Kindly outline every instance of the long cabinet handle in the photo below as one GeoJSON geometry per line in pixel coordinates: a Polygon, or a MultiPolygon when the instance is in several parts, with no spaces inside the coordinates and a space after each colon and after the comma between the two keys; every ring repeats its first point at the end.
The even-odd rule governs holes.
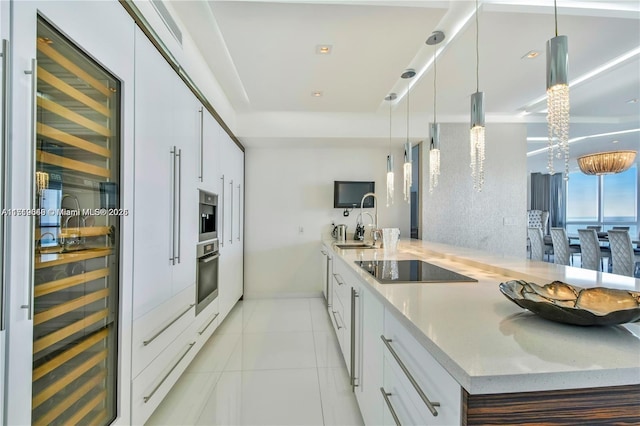
{"type": "Polygon", "coordinates": [[[190,304],[186,309],[176,316],[173,320],[168,323],[161,329],[155,333],[155,334],[143,341],[143,346],[147,346],[165,331],[170,327],[190,310],[192,310],[190,309],[196,305],[194,304],[190,304]]]}
{"type": "Polygon", "coordinates": [[[356,382],[355,359],[356,343],[356,298],[360,298],[358,293],[352,286],[351,291],[351,319],[350,354],[350,358],[351,380],[352,391],[355,392],[355,388],[359,386],[356,382]]]}
{"type": "Polygon", "coordinates": [[[396,361],[414,388],[433,416],[438,416],[438,411],[434,408],[440,406],[440,402],[433,402],[429,400],[409,371],[396,352],[391,345],[392,339],[387,339],[384,335],[380,335],[381,338],[385,345],[396,361]]]}
{"type": "Polygon", "coordinates": [[[200,121],[200,158],[199,167],[200,165],[199,174],[199,178],[200,182],[203,182],[203,167],[204,145],[204,128],[203,130],[204,116],[203,107],[200,107],[199,111],[200,121]]]}
{"type": "Polygon", "coordinates": [[[231,180],[229,184],[230,184],[230,238],[229,242],[233,245],[233,180],[231,180]]]}
{"type": "MultiPolygon", "coordinates": [[[[0,176],[2,180],[2,185],[0,197],[1,209],[6,208],[6,186],[8,174],[7,171],[7,161],[6,157],[7,153],[8,129],[8,84],[7,72],[8,40],[2,39],[2,51],[0,54],[2,58],[2,131],[0,151],[0,176]]],[[[5,330],[5,324],[6,276],[6,263],[4,259],[5,256],[0,256],[0,330],[5,330]]],[[[8,253],[6,237],[6,215],[0,216],[0,247],[3,253],[8,253]]]]}
{"type": "Polygon", "coordinates": [[[171,261],[172,265],[176,264],[175,246],[176,234],[176,193],[177,171],[177,147],[174,145],[170,151],[172,158],[172,165],[173,169],[172,180],[173,178],[171,192],[172,203],[171,210],[172,208],[171,225],[171,256],[169,260],[171,261]]]}
{"type": "Polygon", "coordinates": [[[332,309],[331,313],[332,312],[334,319],[335,322],[338,329],[338,330],[342,328],[339,323],[336,316],[337,311],[333,311],[332,309]]]}
{"type": "Polygon", "coordinates": [[[242,200],[241,193],[241,184],[238,184],[238,193],[239,191],[238,200],[239,205],[238,208],[238,225],[239,227],[237,239],[239,241],[241,241],[241,222],[242,224],[241,217],[241,210],[242,212],[241,205],[242,200]]]}
{"type": "Polygon", "coordinates": [[[188,346],[176,362],[162,379],[156,385],[153,389],[148,395],[143,397],[144,403],[147,403],[153,396],[166,380],[189,352],[192,349],[196,342],[192,342],[187,345],[188,346]]]}
{"type": "Polygon", "coordinates": [[[385,402],[393,418],[395,423],[397,426],[401,426],[401,424],[397,415],[393,407],[389,398],[392,394],[385,391],[383,387],[381,387],[380,390],[384,399],[385,402]]]}
{"type": "Polygon", "coordinates": [[[224,202],[225,196],[225,177],[223,174],[221,178],[222,182],[222,196],[220,200],[220,209],[218,213],[219,217],[221,218],[220,235],[219,241],[221,247],[224,247],[224,206],[225,200],[224,202]]]}
{"type": "Polygon", "coordinates": [[[202,335],[206,330],[215,320],[219,315],[219,313],[216,313],[212,319],[200,330],[197,331],[198,335],[202,335]]]}
{"type": "Polygon", "coordinates": [[[344,285],[344,281],[342,281],[342,279],[341,275],[337,273],[333,273],[333,275],[338,283],[340,285],[344,285]],[[341,278],[338,278],[339,277],[341,278]]]}
{"type": "Polygon", "coordinates": [[[176,259],[178,264],[180,263],[181,255],[181,202],[182,188],[181,184],[182,168],[182,160],[181,149],[179,149],[177,154],[178,160],[178,188],[176,200],[177,200],[177,211],[178,215],[177,218],[177,254],[176,259]]]}
{"type": "MultiPolygon", "coordinates": [[[[35,165],[36,161],[35,157],[36,145],[36,120],[37,98],[37,59],[33,58],[31,61],[31,70],[24,70],[25,74],[31,75],[31,124],[31,131],[30,140],[31,144],[30,151],[30,174],[31,179],[35,179],[35,165]]],[[[34,243],[34,230],[35,226],[34,219],[35,216],[31,215],[29,221],[29,242],[30,264],[28,270],[28,279],[26,283],[28,289],[27,302],[26,304],[21,305],[21,309],[26,309],[28,312],[28,320],[32,320],[33,316],[33,297],[34,275],[35,264],[34,243]]],[[[35,207],[35,183],[30,184],[30,199],[31,205],[35,207]]]]}

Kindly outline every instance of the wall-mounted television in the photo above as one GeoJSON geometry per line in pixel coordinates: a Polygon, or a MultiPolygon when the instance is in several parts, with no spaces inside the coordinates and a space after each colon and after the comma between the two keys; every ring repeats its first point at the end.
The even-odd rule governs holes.
{"type": "MultiPolygon", "coordinates": [[[[334,208],[348,208],[359,207],[364,194],[371,192],[375,192],[375,182],[371,181],[334,181],[334,208]]],[[[364,203],[363,207],[368,208],[374,208],[374,197],[367,197],[364,203]]]]}

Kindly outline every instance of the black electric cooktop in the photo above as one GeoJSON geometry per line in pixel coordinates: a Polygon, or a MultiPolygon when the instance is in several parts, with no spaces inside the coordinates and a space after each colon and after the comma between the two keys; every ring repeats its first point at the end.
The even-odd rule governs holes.
{"type": "Polygon", "coordinates": [[[374,277],[378,281],[383,284],[398,283],[432,283],[455,282],[477,282],[477,280],[446,269],[433,264],[418,260],[368,260],[364,261],[356,261],[355,263],[374,277]]]}

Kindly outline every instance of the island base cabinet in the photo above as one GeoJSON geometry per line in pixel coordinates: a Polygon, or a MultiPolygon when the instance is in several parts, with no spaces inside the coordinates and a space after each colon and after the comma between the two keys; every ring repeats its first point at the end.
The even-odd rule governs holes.
{"type": "Polygon", "coordinates": [[[462,388],[457,382],[410,333],[398,320],[393,313],[386,310],[384,320],[384,334],[381,338],[381,342],[384,346],[385,372],[389,369],[393,370],[407,392],[407,397],[419,411],[425,425],[441,425],[445,426],[461,424],[461,408],[462,388]],[[434,405],[431,409],[425,400],[430,401],[434,405]],[[420,396],[421,391],[424,395],[425,399],[420,396]]]}
{"type": "Polygon", "coordinates": [[[380,388],[383,384],[383,344],[380,338],[384,325],[384,308],[381,302],[367,290],[364,285],[359,287],[359,305],[361,309],[356,311],[356,323],[357,343],[355,353],[356,353],[355,378],[358,385],[355,389],[355,394],[365,425],[377,425],[382,423],[383,413],[383,406],[380,402],[381,395],[380,388]]]}
{"type": "Polygon", "coordinates": [[[462,396],[463,414],[462,425],[510,425],[514,424],[525,425],[606,424],[640,425],[640,385],[622,386],[513,393],[478,395],[471,395],[464,391],[462,396]]]}

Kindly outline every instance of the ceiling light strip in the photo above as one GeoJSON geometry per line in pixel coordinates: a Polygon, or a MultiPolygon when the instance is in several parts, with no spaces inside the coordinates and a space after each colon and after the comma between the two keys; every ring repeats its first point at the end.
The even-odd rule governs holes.
{"type": "MultiPolygon", "coordinates": [[[[574,138],[569,140],[569,144],[589,139],[601,137],[640,132],[640,128],[631,129],[622,131],[610,132],[606,133],[583,136],[574,138]]],[[[533,151],[527,152],[527,158],[547,151],[547,147],[539,149],[533,151]]],[[[527,138],[527,140],[547,140],[547,138],[527,138]]]]}

